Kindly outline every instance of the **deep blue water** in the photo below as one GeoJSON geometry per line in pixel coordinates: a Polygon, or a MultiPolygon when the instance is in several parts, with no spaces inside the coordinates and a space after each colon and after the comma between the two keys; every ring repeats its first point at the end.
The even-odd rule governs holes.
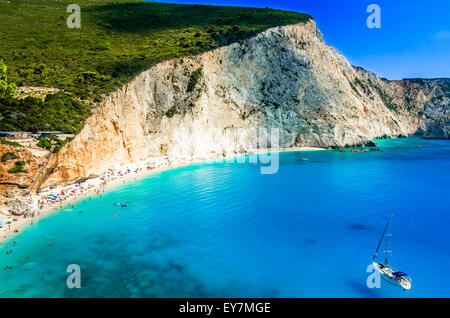
{"type": "Polygon", "coordinates": [[[12,254],[5,254],[12,240],[0,245],[0,297],[280,297],[450,297],[450,141],[412,138],[378,141],[383,152],[347,153],[332,151],[281,153],[279,173],[272,175],[260,175],[260,165],[215,162],[192,165],[159,173],[118,187],[98,198],[92,197],[40,220],[14,238],[17,242],[12,254]],[[393,211],[391,248],[394,252],[390,263],[413,276],[413,288],[406,292],[383,281],[379,290],[366,287],[367,269],[390,211],[393,211]],[[81,289],[67,289],[66,284],[68,264],[79,264],[81,268],[81,289]],[[126,201],[128,205],[125,209],[112,204],[126,201]]]}

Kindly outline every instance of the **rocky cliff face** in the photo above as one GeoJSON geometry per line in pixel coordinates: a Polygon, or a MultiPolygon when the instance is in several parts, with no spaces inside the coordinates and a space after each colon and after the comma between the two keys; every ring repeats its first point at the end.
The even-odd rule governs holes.
{"type": "Polygon", "coordinates": [[[0,144],[0,154],[2,154],[0,162],[0,215],[17,215],[30,216],[34,211],[33,202],[31,198],[23,195],[25,189],[31,185],[33,177],[39,168],[39,160],[30,152],[24,148],[11,146],[0,144]],[[8,170],[13,169],[16,161],[22,161],[25,163],[24,168],[25,172],[17,173],[9,173],[8,170]]]}
{"type": "Polygon", "coordinates": [[[413,114],[416,114],[420,122],[420,126],[416,133],[422,135],[426,138],[437,138],[446,139],[450,138],[450,114],[449,110],[450,102],[450,79],[405,79],[407,80],[395,81],[390,82],[390,86],[393,90],[393,99],[413,114]]]}
{"type": "Polygon", "coordinates": [[[256,128],[280,128],[280,147],[306,146],[337,147],[349,145],[361,145],[374,138],[384,136],[391,137],[421,132],[430,137],[448,137],[448,92],[438,97],[439,86],[436,82],[417,83],[410,81],[388,82],[363,69],[351,66],[344,57],[325,43],[314,22],[272,28],[250,39],[195,56],[163,62],[142,73],[118,91],[108,96],[96,112],[90,117],[81,133],[50,162],[42,187],[57,183],[70,181],[99,174],[114,166],[157,156],[202,158],[212,154],[225,155],[244,152],[259,146],[254,134],[256,128]]]}

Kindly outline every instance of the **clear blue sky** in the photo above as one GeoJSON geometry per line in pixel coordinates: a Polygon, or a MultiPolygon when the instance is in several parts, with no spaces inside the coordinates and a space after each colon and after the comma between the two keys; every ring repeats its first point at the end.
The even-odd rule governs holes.
{"type": "Polygon", "coordinates": [[[352,64],[361,66],[389,79],[398,79],[416,77],[434,78],[439,77],[450,77],[450,0],[444,0],[310,0],[178,0],[169,2],[243,6],[266,7],[296,11],[311,14],[322,31],[326,42],[332,45],[345,55],[352,64]],[[366,11],[367,6],[372,3],[377,4],[381,7],[381,29],[369,29],[366,25],[366,20],[369,15],[366,11]]]}

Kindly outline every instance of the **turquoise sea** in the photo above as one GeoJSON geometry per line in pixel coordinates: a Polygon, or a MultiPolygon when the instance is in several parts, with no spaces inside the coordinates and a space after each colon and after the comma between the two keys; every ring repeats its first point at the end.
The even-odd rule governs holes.
{"type": "Polygon", "coordinates": [[[93,196],[40,220],[0,246],[0,297],[450,297],[450,141],[421,139],[417,136],[405,139],[377,140],[383,152],[356,153],[329,151],[280,153],[280,169],[275,175],[262,175],[258,164],[211,162],[191,165],[151,175],[145,178],[115,187],[101,197],[93,196]],[[383,281],[379,289],[369,289],[365,282],[370,273],[366,272],[388,217],[389,211],[393,211],[391,248],[393,265],[410,274],[413,280],[412,290],[404,291],[383,281]],[[66,288],[66,266],[77,263],[81,269],[81,289],[66,288]],[[127,207],[115,206],[115,202],[127,202],[127,207]]]}

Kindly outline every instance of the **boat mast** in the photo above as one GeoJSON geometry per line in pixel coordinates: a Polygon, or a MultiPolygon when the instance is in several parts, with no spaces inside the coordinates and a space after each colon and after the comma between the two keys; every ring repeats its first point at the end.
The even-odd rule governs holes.
{"type": "Polygon", "coordinates": [[[381,244],[384,237],[384,235],[388,226],[390,222],[390,217],[388,221],[389,222],[387,222],[381,237],[379,242],[375,253],[373,257],[373,260],[371,261],[375,261],[375,259],[379,250],[381,244]]]}
{"type": "Polygon", "coordinates": [[[386,248],[384,252],[385,254],[385,265],[389,264],[388,263],[388,256],[387,258],[388,253],[390,253],[392,252],[388,250],[389,244],[389,240],[392,235],[390,231],[391,225],[391,219],[393,214],[391,211],[388,223],[388,232],[386,240],[386,248]]]}

